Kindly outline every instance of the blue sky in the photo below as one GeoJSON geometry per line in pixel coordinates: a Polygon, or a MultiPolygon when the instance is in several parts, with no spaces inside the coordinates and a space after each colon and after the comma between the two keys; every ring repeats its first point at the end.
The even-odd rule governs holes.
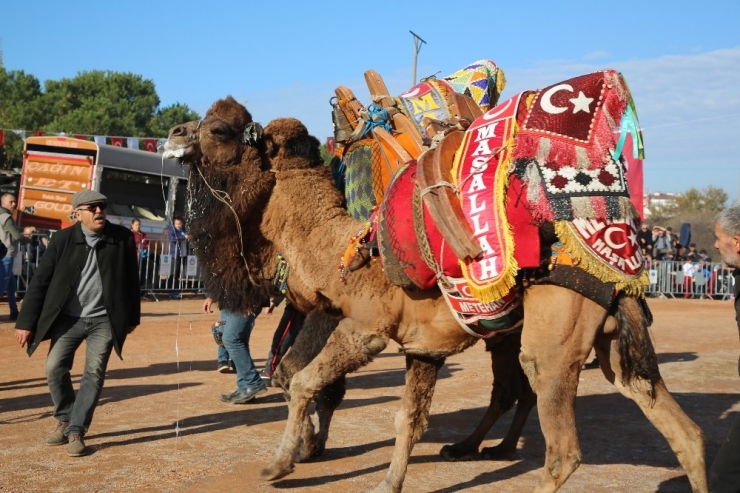
{"type": "Polygon", "coordinates": [[[42,81],[74,76],[81,71],[106,70],[137,73],[154,82],[163,105],[183,102],[203,115],[214,100],[230,94],[247,105],[255,120],[264,123],[281,116],[296,116],[322,141],[332,133],[329,100],[338,84],[352,88],[364,104],[370,103],[362,73],[371,68],[381,73],[392,93],[399,94],[411,86],[414,48],[411,29],[426,41],[418,54],[417,78],[436,74],[447,75],[478,59],[492,59],[504,70],[508,82],[503,98],[528,89],[535,89],[601,68],[615,68],[624,74],[633,93],[646,143],[645,188],[651,191],[677,192],[714,185],[722,188],[735,200],[740,192],[740,1],[634,1],[612,2],[576,1],[512,3],[416,1],[320,2],[170,1],[130,0],[124,3],[83,1],[57,2],[5,2],[0,10],[0,40],[6,69],[30,72],[42,81]]]}

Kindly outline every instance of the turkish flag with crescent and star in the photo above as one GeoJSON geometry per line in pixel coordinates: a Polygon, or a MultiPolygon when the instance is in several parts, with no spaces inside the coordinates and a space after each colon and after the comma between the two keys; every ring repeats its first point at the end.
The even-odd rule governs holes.
{"type": "Polygon", "coordinates": [[[548,129],[544,134],[553,135],[588,143],[592,135],[593,121],[602,103],[602,92],[605,86],[605,81],[603,73],[598,72],[581,76],[538,90],[529,114],[522,126],[522,130],[536,131],[542,129],[548,129]]]}
{"type": "Polygon", "coordinates": [[[144,142],[145,150],[149,152],[153,152],[156,153],[157,151],[157,139],[144,139],[144,142]]]}
{"type": "Polygon", "coordinates": [[[637,230],[632,219],[612,220],[577,219],[566,224],[589,253],[617,272],[629,278],[636,278],[642,273],[644,266],[644,260],[637,241],[637,230]]]}

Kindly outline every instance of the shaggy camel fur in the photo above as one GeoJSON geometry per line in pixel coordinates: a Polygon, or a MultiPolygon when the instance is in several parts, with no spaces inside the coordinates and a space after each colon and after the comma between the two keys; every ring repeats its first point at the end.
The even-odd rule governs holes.
{"type": "MultiPolygon", "coordinates": [[[[406,387],[396,422],[395,448],[385,479],[375,488],[376,492],[400,492],[412,447],[424,431],[438,372],[446,357],[468,348],[476,340],[458,327],[438,290],[413,292],[390,285],[377,262],[354,272],[346,284],[337,276],[336,263],[347,242],[362,226],[347,215],[326,167],[317,165],[318,143],[296,119],[279,119],[270,123],[257,143],[252,123],[230,116],[247,112],[230,97],[213,105],[203,120],[180,125],[171,129],[165,153],[190,164],[193,193],[205,194],[204,187],[222,196],[210,209],[197,208],[193,213],[221,223],[231,212],[249,234],[228,233],[228,242],[244,248],[240,253],[229,247],[229,268],[245,268],[247,298],[264,287],[274,274],[278,252],[289,262],[288,293],[291,300],[303,312],[334,311],[343,317],[319,354],[291,379],[286,428],[273,460],[262,472],[263,479],[276,479],[292,472],[305,432],[309,402],[327,385],[370,362],[392,339],[400,344],[407,357],[406,387]]],[[[611,373],[611,380],[624,395],[634,400],[669,443],[688,476],[694,491],[707,491],[702,432],[679,408],[661,380],[640,304],[635,298],[619,297],[612,317],[603,307],[570,290],[552,285],[535,285],[524,290],[524,322],[519,360],[538,399],[540,421],[547,448],[545,467],[535,492],[555,492],[578,466],[582,458],[576,432],[574,406],[580,369],[595,343],[611,373]]],[[[221,258],[219,248],[226,239],[211,235],[214,248],[201,243],[196,252],[221,258]]]]}

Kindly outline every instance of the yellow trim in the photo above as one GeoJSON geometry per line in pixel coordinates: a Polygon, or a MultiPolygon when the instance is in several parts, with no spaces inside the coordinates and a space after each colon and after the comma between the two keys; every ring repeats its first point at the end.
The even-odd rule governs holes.
{"type": "Polygon", "coordinates": [[[508,183],[509,167],[514,147],[515,139],[518,129],[515,117],[506,120],[506,126],[504,131],[508,138],[505,142],[494,180],[494,190],[493,199],[498,221],[500,221],[500,226],[506,251],[502,258],[503,265],[499,280],[485,286],[479,286],[477,281],[468,276],[466,262],[459,260],[463,275],[467,282],[472,295],[480,302],[485,304],[498,300],[507,294],[516,283],[516,277],[519,267],[514,255],[514,239],[511,226],[506,215],[506,192],[508,183]]]}
{"type": "Polygon", "coordinates": [[[601,260],[592,254],[581,242],[580,238],[571,230],[567,221],[555,221],[554,225],[556,234],[568,252],[576,261],[576,265],[604,282],[614,283],[617,291],[623,292],[630,296],[644,297],[645,291],[649,286],[649,274],[645,268],[636,278],[630,278],[609,267],[601,260]]]}

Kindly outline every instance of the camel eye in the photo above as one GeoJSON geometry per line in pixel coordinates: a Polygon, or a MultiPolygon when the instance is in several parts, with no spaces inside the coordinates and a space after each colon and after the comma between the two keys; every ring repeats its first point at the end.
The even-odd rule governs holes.
{"type": "Polygon", "coordinates": [[[221,142],[225,142],[232,138],[234,133],[229,127],[223,126],[216,126],[211,128],[210,132],[214,139],[221,142]]]}

